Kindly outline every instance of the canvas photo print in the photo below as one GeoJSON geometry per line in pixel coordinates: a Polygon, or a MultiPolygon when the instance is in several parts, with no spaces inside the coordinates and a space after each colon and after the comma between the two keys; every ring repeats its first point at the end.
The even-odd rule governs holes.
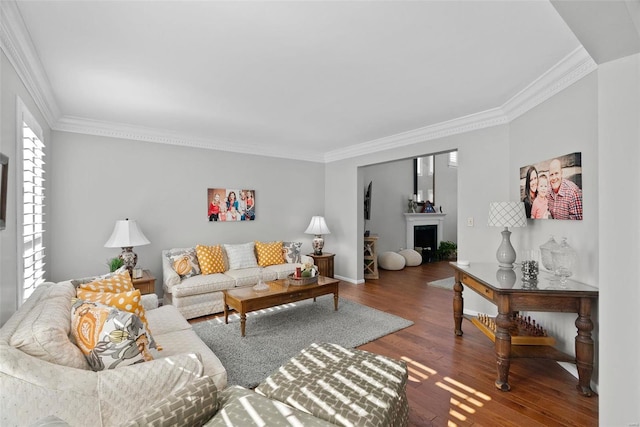
{"type": "Polygon", "coordinates": [[[582,189],[582,177],[581,152],[575,152],[521,167],[520,172],[520,189],[521,199],[524,203],[527,218],[536,219],[583,220],[582,189]]]}
{"type": "Polygon", "coordinates": [[[243,221],[250,221],[255,220],[255,190],[241,189],[209,188],[207,191],[207,209],[208,220],[212,222],[243,221]]]}

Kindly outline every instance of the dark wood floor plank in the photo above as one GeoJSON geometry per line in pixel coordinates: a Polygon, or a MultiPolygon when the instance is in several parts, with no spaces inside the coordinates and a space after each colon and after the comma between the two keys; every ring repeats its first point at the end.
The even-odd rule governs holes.
{"type": "Polygon", "coordinates": [[[463,337],[456,337],[453,328],[452,290],[428,286],[429,282],[453,276],[453,271],[447,262],[438,262],[396,271],[380,270],[380,278],[358,285],[343,282],[340,286],[340,298],[348,299],[413,321],[414,325],[364,345],[358,348],[407,361],[410,379],[406,390],[410,406],[410,426],[440,426],[488,426],[598,426],[598,396],[583,397],[576,390],[577,380],[553,360],[537,359],[516,359],[511,362],[510,376],[511,392],[501,392],[495,388],[496,369],[493,343],[467,319],[463,322],[463,337]]]}

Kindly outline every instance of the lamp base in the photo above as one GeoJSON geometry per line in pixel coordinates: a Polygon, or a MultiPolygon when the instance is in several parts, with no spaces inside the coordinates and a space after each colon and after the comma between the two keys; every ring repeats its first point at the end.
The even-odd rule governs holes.
{"type": "Polygon", "coordinates": [[[502,232],[502,241],[496,253],[497,258],[500,268],[505,269],[512,269],[514,263],[516,259],[516,252],[511,244],[510,239],[511,233],[506,226],[502,232]]]}
{"type": "Polygon", "coordinates": [[[123,250],[119,257],[123,261],[123,265],[126,267],[129,272],[131,278],[133,278],[133,269],[137,263],[137,253],[133,252],[132,247],[123,247],[122,250],[123,250]]]}
{"type": "Polygon", "coordinates": [[[315,236],[312,241],[312,246],[314,250],[314,255],[322,255],[322,251],[324,244],[324,240],[321,235],[315,235],[315,236]]]}

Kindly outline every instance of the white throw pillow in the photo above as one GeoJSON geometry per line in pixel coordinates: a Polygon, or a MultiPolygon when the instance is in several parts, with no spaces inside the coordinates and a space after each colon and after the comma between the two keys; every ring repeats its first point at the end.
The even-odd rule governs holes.
{"type": "Polygon", "coordinates": [[[302,242],[283,242],[283,256],[287,263],[302,263],[301,254],[301,250],[302,242]]]}
{"type": "Polygon", "coordinates": [[[254,248],[256,243],[252,242],[242,244],[224,244],[225,249],[229,263],[229,270],[258,267],[254,248]]]}

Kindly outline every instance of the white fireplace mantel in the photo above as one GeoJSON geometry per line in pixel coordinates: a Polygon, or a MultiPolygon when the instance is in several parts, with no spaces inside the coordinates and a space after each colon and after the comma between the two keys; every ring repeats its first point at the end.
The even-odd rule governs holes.
{"type": "Polygon", "coordinates": [[[443,231],[444,229],[443,225],[446,214],[442,213],[404,213],[406,224],[406,236],[407,248],[414,249],[414,226],[433,225],[437,225],[437,240],[438,248],[443,238],[443,231]]]}

